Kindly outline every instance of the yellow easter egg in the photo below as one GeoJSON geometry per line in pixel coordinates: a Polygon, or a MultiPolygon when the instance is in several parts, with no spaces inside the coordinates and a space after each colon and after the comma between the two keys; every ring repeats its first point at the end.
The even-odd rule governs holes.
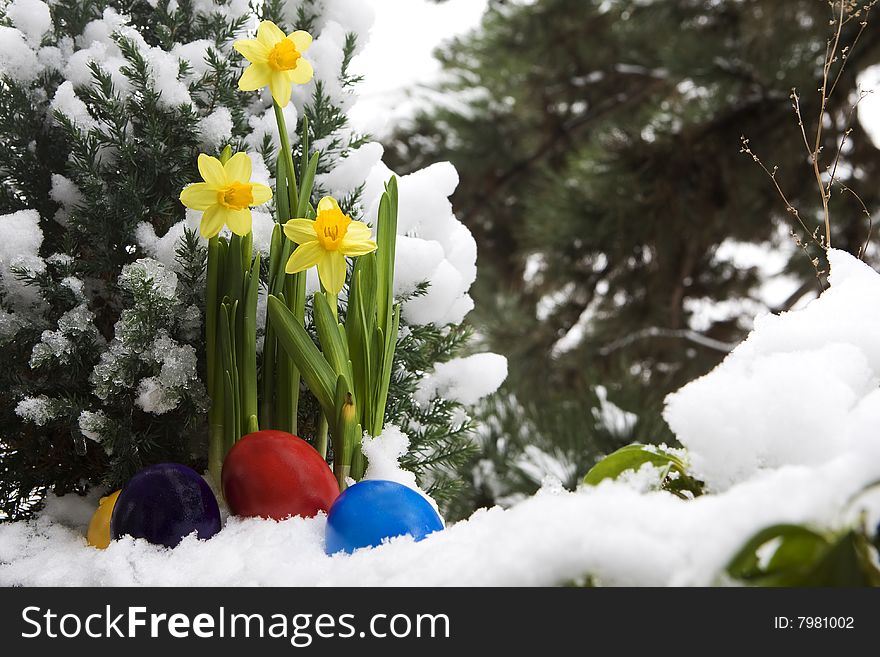
{"type": "Polygon", "coordinates": [[[99,549],[104,549],[108,547],[111,540],[110,527],[112,512],[121,490],[118,490],[113,493],[100,499],[98,508],[93,515],[89,524],[87,535],[88,544],[99,549]]]}

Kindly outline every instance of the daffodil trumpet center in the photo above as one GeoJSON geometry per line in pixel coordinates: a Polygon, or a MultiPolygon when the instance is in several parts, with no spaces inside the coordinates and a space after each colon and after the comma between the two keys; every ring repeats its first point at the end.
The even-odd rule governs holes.
{"type": "Polygon", "coordinates": [[[342,213],[342,210],[335,209],[319,212],[316,220],[315,229],[318,241],[326,251],[337,251],[347,232],[351,219],[342,213]]]}
{"type": "Polygon", "coordinates": [[[282,39],[273,47],[268,56],[268,64],[274,71],[282,71],[291,70],[295,68],[301,55],[294,44],[290,39],[282,39]]]}
{"type": "Polygon", "coordinates": [[[249,183],[243,183],[236,181],[225,187],[218,190],[218,203],[226,209],[239,210],[246,208],[253,204],[253,186],[249,183]]]}

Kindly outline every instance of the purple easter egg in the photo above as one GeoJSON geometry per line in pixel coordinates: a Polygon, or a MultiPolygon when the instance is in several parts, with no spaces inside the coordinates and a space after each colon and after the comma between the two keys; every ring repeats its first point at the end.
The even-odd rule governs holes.
{"type": "Polygon", "coordinates": [[[174,463],[165,463],[147,467],[136,474],[127,482],[117,500],[111,519],[111,535],[114,540],[126,535],[145,539],[151,543],[175,548],[185,536],[195,532],[199,539],[208,539],[220,531],[221,525],[219,508],[215,495],[202,477],[190,467],[174,463]]]}

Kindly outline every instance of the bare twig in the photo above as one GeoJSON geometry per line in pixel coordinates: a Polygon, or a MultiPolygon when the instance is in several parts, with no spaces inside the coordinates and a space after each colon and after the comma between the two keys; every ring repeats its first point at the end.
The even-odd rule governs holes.
{"type": "MultiPolygon", "coordinates": [[[[827,41],[819,90],[820,100],[815,132],[812,140],[808,133],[801,108],[800,97],[796,89],[792,89],[790,97],[803,142],[821,199],[823,236],[819,237],[819,228],[811,232],[780,186],[776,177],[777,167],[770,170],[750,148],[748,139],[742,138],[742,152],[750,156],[771,179],[787,210],[807,236],[808,240],[825,252],[832,246],[830,204],[833,187],[835,183],[858,200],[869,219],[869,231],[864,245],[860,248],[859,257],[864,255],[873,230],[871,215],[858,195],[837,178],[837,174],[845,146],[853,130],[853,120],[857,106],[866,94],[859,90],[859,97],[850,110],[845,123],[845,129],[838,143],[834,159],[830,165],[822,167],[823,142],[826,116],[829,111],[829,102],[841,79],[850,55],[868,26],[867,18],[871,10],[880,0],[827,0],[832,13],[831,21],[832,35],[827,41]],[[860,20],[859,29],[849,45],[842,45],[844,26],[855,20],[860,20]],[[831,75],[836,62],[841,62],[835,74],[831,75]],[[823,175],[829,175],[826,184],[823,175]]],[[[809,256],[806,243],[793,231],[796,244],[809,256]]],[[[818,259],[809,257],[818,277],[823,274],[819,267],[818,259]]]]}
{"type": "MultiPolygon", "coordinates": [[[[821,249],[825,248],[817,236],[818,228],[812,231],[805,224],[798,210],[789,200],[776,177],[779,168],[774,166],[771,172],[758,155],[751,150],[750,141],[743,135],[741,139],[742,146],[740,152],[749,156],[765,173],[771,180],[777,192],[784,203],[787,211],[797,222],[812,242],[821,249]]],[[[791,234],[796,244],[808,257],[815,271],[821,291],[825,288],[821,278],[822,272],[819,267],[819,260],[808,253],[808,244],[802,241],[796,232],[792,230],[791,234]]]]}

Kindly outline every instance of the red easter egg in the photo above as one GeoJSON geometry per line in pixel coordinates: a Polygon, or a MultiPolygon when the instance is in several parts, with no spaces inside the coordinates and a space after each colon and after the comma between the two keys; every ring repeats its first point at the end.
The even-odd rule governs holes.
{"type": "Polygon", "coordinates": [[[224,462],[221,475],[223,494],[232,513],[239,516],[270,518],[280,520],[293,516],[313,517],[320,511],[328,511],[339,494],[337,482],[329,466],[313,447],[299,437],[278,430],[263,430],[245,436],[232,447],[224,462]]]}

